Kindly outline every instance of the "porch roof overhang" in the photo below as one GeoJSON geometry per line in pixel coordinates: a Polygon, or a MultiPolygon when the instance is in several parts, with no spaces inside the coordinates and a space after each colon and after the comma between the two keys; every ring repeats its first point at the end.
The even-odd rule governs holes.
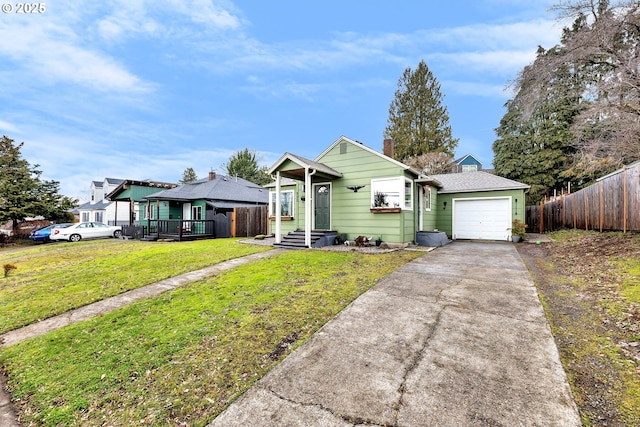
{"type": "Polygon", "coordinates": [[[263,206],[267,206],[262,203],[238,202],[213,200],[215,201],[207,201],[206,204],[212,207],[221,209],[226,208],[228,209],[238,207],[248,207],[263,206]]]}
{"type": "Polygon", "coordinates": [[[314,176],[326,179],[334,179],[341,178],[343,175],[339,172],[324,164],[286,152],[267,172],[272,175],[279,171],[281,176],[297,180],[305,180],[305,171],[314,170],[315,172],[314,176]],[[283,169],[284,164],[288,164],[287,168],[283,169]]]}
{"type": "Polygon", "coordinates": [[[422,185],[427,185],[432,186],[438,188],[442,188],[442,185],[443,186],[441,182],[433,178],[427,177],[423,178],[419,178],[415,180],[416,183],[422,185]]]}

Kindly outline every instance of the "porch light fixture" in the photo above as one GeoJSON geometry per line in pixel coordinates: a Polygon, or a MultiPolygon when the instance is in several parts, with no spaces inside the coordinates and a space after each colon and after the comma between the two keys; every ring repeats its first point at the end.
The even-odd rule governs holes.
{"type": "Polygon", "coordinates": [[[443,210],[446,210],[447,203],[445,200],[443,203],[443,210]]]}

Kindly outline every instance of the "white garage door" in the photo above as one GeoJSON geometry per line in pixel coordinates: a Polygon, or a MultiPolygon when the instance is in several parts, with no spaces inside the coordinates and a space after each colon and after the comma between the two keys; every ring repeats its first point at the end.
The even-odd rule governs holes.
{"type": "Polygon", "coordinates": [[[492,199],[453,199],[453,239],[459,239],[508,240],[510,235],[511,219],[511,198],[496,198],[492,199]]]}

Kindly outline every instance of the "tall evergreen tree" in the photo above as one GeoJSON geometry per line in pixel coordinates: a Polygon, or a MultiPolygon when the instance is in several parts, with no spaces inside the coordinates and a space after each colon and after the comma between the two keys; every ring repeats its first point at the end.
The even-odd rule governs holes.
{"type": "Polygon", "coordinates": [[[259,167],[255,153],[246,148],[243,150],[239,151],[232,155],[226,166],[228,175],[235,176],[245,179],[259,185],[265,185],[273,180],[267,172],[267,167],[259,167]]]}
{"type": "Polygon", "coordinates": [[[179,183],[184,184],[194,182],[198,180],[197,175],[194,169],[190,167],[183,172],[182,178],[179,182],[179,183]]]}
{"type": "MultiPolygon", "coordinates": [[[[552,194],[554,189],[560,191],[572,178],[567,174],[575,148],[573,144],[575,139],[571,128],[579,114],[586,108],[587,102],[581,98],[589,83],[587,67],[569,63],[556,62],[553,79],[541,80],[538,75],[529,73],[526,67],[517,83],[517,92],[514,98],[506,103],[507,111],[496,131],[498,139],[493,143],[494,157],[494,166],[496,174],[531,185],[527,198],[529,203],[536,203],[543,198],[552,194]]],[[[540,67],[542,63],[555,62],[557,57],[563,54],[562,48],[557,46],[547,51],[539,47],[537,57],[531,68],[540,67]]],[[[572,32],[566,29],[565,38],[572,32]]]]}
{"type": "Polygon", "coordinates": [[[77,205],[78,201],[59,194],[59,183],[55,181],[41,181],[40,177],[42,172],[38,170],[38,165],[30,165],[28,161],[22,158],[21,149],[25,143],[15,145],[13,140],[4,135],[0,140],[0,222],[13,221],[14,228],[27,217],[40,215],[52,220],[64,219],[69,221],[69,214],[68,210],[77,205]]]}
{"type": "Polygon", "coordinates": [[[447,109],[442,103],[443,96],[440,91],[440,85],[429,69],[423,59],[413,72],[409,66],[404,72],[398,83],[398,87],[395,93],[395,97],[390,104],[388,122],[384,132],[384,138],[394,140],[394,159],[402,161],[429,153],[443,153],[452,157],[459,140],[453,137],[447,109]]]}

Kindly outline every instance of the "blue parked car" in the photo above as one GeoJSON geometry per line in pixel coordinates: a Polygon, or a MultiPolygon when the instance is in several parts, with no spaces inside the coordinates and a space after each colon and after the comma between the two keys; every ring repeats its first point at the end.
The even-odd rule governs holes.
{"type": "Polygon", "coordinates": [[[49,242],[50,240],[50,235],[53,228],[64,228],[68,227],[72,225],[71,223],[62,223],[60,224],[53,224],[49,226],[35,230],[31,232],[29,237],[32,241],[49,242]]]}

